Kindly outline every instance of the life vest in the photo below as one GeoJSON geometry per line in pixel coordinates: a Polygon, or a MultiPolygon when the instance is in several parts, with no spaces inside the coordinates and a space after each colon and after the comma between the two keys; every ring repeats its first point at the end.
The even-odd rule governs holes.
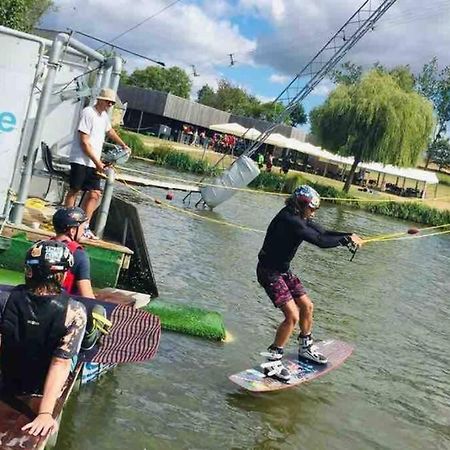
{"type": "MultiPolygon", "coordinates": [[[[72,269],[69,269],[65,277],[62,287],[70,294],[74,295],[79,294],[77,288],[75,284],[75,275],[72,271],[72,269]]],[[[64,243],[69,249],[75,258],[75,252],[79,249],[84,249],[77,241],[71,240],[68,238],[67,240],[59,241],[64,243]]]]}
{"type": "Polygon", "coordinates": [[[23,393],[32,394],[41,394],[43,390],[45,381],[54,352],[67,331],[65,323],[69,297],[65,294],[46,296],[36,296],[30,293],[23,284],[13,289],[4,306],[0,325],[1,339],[0,358],[3,386],[8,393],[19,394],[23,393]]]}

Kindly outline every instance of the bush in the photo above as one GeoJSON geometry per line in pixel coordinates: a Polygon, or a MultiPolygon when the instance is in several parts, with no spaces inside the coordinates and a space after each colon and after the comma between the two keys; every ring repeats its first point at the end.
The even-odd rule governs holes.
{"type": "Polygon", "coordinates": [[[255,189],[262,190],[272,192],[276,192],[291,193],[299,185],[308,183],[307,179],[300,175],[289,175],[279,174],[271,172],[261,172],[248,186],[255,189]]]}
{"type": "Polygon", "coordinates": [[[116,130],[119,135],[124,142],[130,147],[134,156],[139,156],[143,157],[147,156],[148,152],[142,139],[138,134],[129,132],[119,128],[116,130]]]}
{"type": "Polygon", "coordinates": [[[450,223],[450,211],[446,210],[439,210],[418,202],[397,202],[393,201],[385,202],[367,202],[357,201],[351,203],[349,206],[366,210],[369,212],[383,215],[418,223],[426,224],[434,226],[444,225],[450,223]]]}
{"type": "Polygon", "coordinates": [[[436,172],[436,174],[438,178],[440,183],[447,186],[450,186],[450,174],[440,172],[436,172]]]}
{"type": "Polygon", "coordinates": [[[308,179],[303,176],[299,174],[294,174],[296,175],[290,175],[286,176],[284,185],[283,192],[289,194],[293,192],[297,186],[299,186],[305,184],[309,184],[309,183],[308,179]]]}
{"type": "Polygon", "coordinates": [[[177,170],[191,172],[211,176],[215,176],[220,173],[220,169],[210,164],[205,160],[199,160],[185,153],[175,150],[171,145],[158,145],[148,151],[148,157],[155,160],[158,165],[170,167],[177,170]]]}

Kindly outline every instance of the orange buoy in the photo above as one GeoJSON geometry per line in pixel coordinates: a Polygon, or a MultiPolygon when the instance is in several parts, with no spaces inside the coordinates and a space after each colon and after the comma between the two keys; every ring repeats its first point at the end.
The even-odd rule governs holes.
{"type": "Polygon", "coordinates": [[[157,199],[155,199],[155,203],[158,204],[162,204],[161,200],[157,199]]]}

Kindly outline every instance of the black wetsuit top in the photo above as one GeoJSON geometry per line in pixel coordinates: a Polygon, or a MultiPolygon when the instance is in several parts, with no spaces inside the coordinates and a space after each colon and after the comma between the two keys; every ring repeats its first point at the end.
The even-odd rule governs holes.
{"type": "Polygon", "coordinates": [[[349,242],[349,237],[351,233],[331,231],[325,230],[317,224],[307,219],[303,219],[291,208],[286,206],[277,214],[270,224],[267,231],[263,246],[258,255],[259,263],[263,267],[275,270],[283,273],[289,270],[290,264],[295,255],[300,244],[304,241],[308,242],[322,248],[330,248],[345,245],[349,242]]]}

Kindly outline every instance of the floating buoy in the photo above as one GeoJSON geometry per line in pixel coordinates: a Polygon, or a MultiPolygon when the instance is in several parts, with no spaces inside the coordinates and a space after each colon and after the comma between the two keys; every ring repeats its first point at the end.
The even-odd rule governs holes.
{"type": "Polygon", "coordinates": [[[173,201],[174,195],[170,190],[166,195],[166,199],[171,201],[172,199],[173,201]]]}
{"type": "Polygon", "coordinates": [[[417,228],[413,227],[409,229],[408,229],[407,233],[412,235],[415,234],[419,233],[421,231],[417,228]]]}
{"type": "Polygon", "coordinates": [[[155,203],[158,204],[162,204],[161,200],[157,199],[155,199],[155,203]]]}

